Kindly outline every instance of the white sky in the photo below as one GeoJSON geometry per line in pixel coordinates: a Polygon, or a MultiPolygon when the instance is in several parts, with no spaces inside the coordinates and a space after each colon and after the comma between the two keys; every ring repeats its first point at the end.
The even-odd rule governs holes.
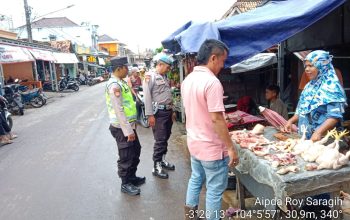
{"type": "MultiPolygon", "coordinates": [[[[145,48],[155,48],[161,46],[161,41],[188,21],[212,21],[219,18],[231,7],[235,0],[175,0],[171,1],[165,0],[87,0],[28,0],[28,4],[33,8],[32,12],[34,16],[40,16],[66,7],[66,6],[74,4],[74,7],[46,16],[47,17],[58,17],[65,16],[78,24],[84,21],[89,21],[100,26],[98,35],[107,34],[127,44],[136,53],[138,44],[141,51],[145,48]]],[[[14,28],[25,24],[23,0],[0,0],[0,14],[4,14],[13,18],[14,28]]]]}

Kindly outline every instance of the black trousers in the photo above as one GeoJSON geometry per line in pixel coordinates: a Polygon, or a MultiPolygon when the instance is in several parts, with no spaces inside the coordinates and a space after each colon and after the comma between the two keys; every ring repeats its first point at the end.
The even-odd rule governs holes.
{"type": "Polygon", "coordinates": [[[172,125],[173,125],[172,116],[173,111],[171,110],[158,110],[158,111],[155,115],[155,127],[153,128],[153,132],[155,141],[154,148],[153,161],[158,162],[162,161],[162,157],[167,153],[168,141],[170,137],[171,133],[172,125]]]}
{"type": "Polygon", "coordinates": [[[5,135],[7,133],[11,132],[11,129],[8,124],[6,118],[5,120],[5,115],[4,117],[3,113],[0,113],[0,135],[5,135]]]}
{"type": "Polygon", "coordinates": [[[137,167],[140,161],[139,157],[141,152],[141,146],[135,129],[134,132],[136,136],[136,137],[135,141],[131,142],[127,142],[128,138],[123,135],[122,129],[113,127],[114,126],[110,126],[110,131],[112,135],[116,140],[118,148],[118,150],[119,158],[117,162],[118,166],[118,174],[119,176],[122,180],[122,184],[126,184],[129,183],[130,179],[131,178],[136,176],[137,167]]]}

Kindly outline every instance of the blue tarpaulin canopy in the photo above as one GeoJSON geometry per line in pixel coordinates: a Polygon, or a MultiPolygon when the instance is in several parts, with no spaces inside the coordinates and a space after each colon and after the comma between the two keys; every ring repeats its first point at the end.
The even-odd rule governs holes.
{"type": "Polygon", "coordinates": [[[181,47],[180,46],[175,39],[175,37],[181,33],[185,30],[189,28],[192,24],[192,21],[190,21],[178,29],[164,40],[161,42],[164,48],[167,49],[172,50],[170,51],[176,52],[176,53],[181,51],[181,47]]]}
{"type": "Polygon", "coordinates": [[[175,39],[180,46],[182,54],[183,53],[187,53],[198,52],[199,49],[202,43],[207,39],[220,39],[220,35],[217,27],[215,23],[210,22],[206,22],[204,23],[192,23],[192,25],[182,32],[175,37],[175,39]],[[193,34],[196,33],[198,34],[193,34]],[[192,37],[187,37],[190,36],[192,37]]]}
{"type": "Polygon", "coordinates": [[[257,9],[216,22],[198,24],[191,21],[189,26],[181,31],[173,34],[166,39],[162,43],[164,47],[171,50],[176,53],[180,52],[184,53],[191,52],[197,52],[201,43],[208,39],[220,39],[228,45],[230,49],[230,53],[227,62],[230,65],[238,63],[255,55],[287,39],[311,25],[328,14],[333,10],[343,4],[346,0],[272,0],[257,9]],[[177,44],[177,50],[173,50],[175,47],[170,48],[167,46],[170,42],[177,44]]]}

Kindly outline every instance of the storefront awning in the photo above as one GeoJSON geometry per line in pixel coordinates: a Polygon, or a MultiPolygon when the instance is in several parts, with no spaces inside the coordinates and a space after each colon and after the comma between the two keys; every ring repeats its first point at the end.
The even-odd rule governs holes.
{"type": "Polygon", "coordinates": [[[53,55],[55,59],[55,63],[66,64],[70,64],[79,63],[79,61],[74,53],[60,53],[54,52],[53,55]]]}
{"type": "Polygon", "coordinates": [[[0,63],[4,64],[5,63],[11,63],[26,62],[30,62],[34,61],[34,60],[33,56],[29,53],[28,49],[20,47],[5,45],[0,44],[0,63]]]}
{"type": "Polygon", "coordinates": [[[53,57],[53,52],[44,50],[41,50],[32,48],[30,49],[29,50],[32,55],[33,55],[36,60],[52,61],[52,62],[56,61],[54,55],[53,57]]]}
{"type": "Polygon", "coordinates": [[[87,65],[91,67],[95,67],[104,69],[105,67],[95,64],[91,63],[87,63],[87,65]]]}
{"type": "Polygon", "coordinates": [[[239,73],[246,72],[258,69],[278,63],[277,62],[277,58],[275,54],[273,53],[260,53],[248,59],[237,64],[231,66],[231,73],[239,73]]]}

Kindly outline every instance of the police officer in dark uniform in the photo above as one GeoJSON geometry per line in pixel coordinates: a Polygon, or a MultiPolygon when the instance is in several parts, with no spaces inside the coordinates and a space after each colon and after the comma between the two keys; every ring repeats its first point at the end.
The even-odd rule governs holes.
{"type": "Polygon", "coordinates": [[[153,157],[154,165],[152,174],[160,178],[167,179],[169,174],[163,169],[171,170],[175,170],[175,166],[164,159],[167,152],[168,143],[171,133],[172,125],[176,115],[173,112],[173,103],[170,84],[165,75],[170,69],[172,62],[172,58],[164,54],[162,54],[158,59],[155,72],[146,73],[143,87],[144,91],[145,108],[145,112],[148,117],[149,123],[153,130],[154,138],[155,140],[153,157]]]}
{"type": "Polygon", "coordinates": [[[110,131],[112,135],[116,140],[118,148],[119,158],[117,162],[118,164],[118,174],[122,181],[121,187],[121,191],[130,195],[139,195],[140,193],[138,186],[145,183],[145,177],[137,177],[136,175],[137,167],[140,161],[139,159],[141,151],[141,146],[136,131],[136,123],[137,115],[136,106],[132,96],[131,89],[123,79],[128,75],[128,62],[126,57],[115,57],[111,59],[112,69],[113,73],[107,84],[105,92],[106,101],[110,122],[110,131]]]}

